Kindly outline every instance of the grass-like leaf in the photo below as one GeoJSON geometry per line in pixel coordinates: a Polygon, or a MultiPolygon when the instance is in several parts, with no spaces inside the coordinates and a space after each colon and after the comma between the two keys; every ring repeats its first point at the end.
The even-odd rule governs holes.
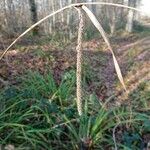
{"type": "Polygon", "coordinates": [[[126,90],[126,86],[125,86],[121,71],[118,63],[112,48],[110,44],[109,40],[103,28],[95,16],[86,6],[82,6],[83,9],[86,13],[94,25],[98,30],[102,36],[109,49],[112,54],[115,67],[118,77],[125,90],[126,90]]]}

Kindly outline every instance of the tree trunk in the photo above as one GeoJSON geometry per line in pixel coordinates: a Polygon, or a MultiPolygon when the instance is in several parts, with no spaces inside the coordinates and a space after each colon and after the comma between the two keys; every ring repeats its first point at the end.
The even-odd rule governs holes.
{"type": "Polygon", "coordinates": [[[111,24],[110,25],[111,36],[112,35],[113,35],[116,29],[116,8],[114,7],[112,7],[112,14],[110,15],[112,15],[110,19],[111,24]]]}
{"type": "MultiPolygon", "coordinates": [[[[133,27],[134,17],[134,11],[130,9],[128,12],[127,20],[126,27],[126,31],[130,33],[133,31],[133,27]]],[[[135,7],[136,0],[129,0],[128,2],[128,6],[133,7],[135,7]]]]}
{"type": "MultiPolygon", "coordinates": [[[[116,7],[112,6],[106,6],[106,13],[107,19],[108,17],[110,32],[112,36],[115,32],[116,28],[117,17],[117,13],[118,9],[116,7]]],[[[117,3],[117,0],[113,0],[109,1],[111,0],[106,0],[106,2],[117,3]]]]}
{"type": "Polygon", "coordinates": [[[130,33],[132,32],[133,28],[133,17],[134,15],[133,10],[129,10],[128,15],[126,27],[126,31],[130,33]]]}
{"type": "MultiPolygon", "coordinates": [[[[70,20],[73,20],[72,16],[73,18],[73,14],[71,10],[69,9],[67,13],[67,20],[66,20],[68,28],[69,28],[69,39],[72,39],[73,33],[72,35],[72,30],[73,30],[71,26],[70,25],[70,20]]],[[[73,1],[74,0],[70,0],[66,1],[69,2],[66,4],[70,5],[73,1]]]]}
{"type": "MultiPolygon", "coordinates": [[[[61,21],[63,24],[64,20],[64,12],[62,12],[61,15],[61,21]]],[[[60,8],[63,8],[63,4],[62,0],[60,0],[60,8]]]]}
{"type": "MultiPolygon", "coordinates": [[[[55,10],[55,2],[56,1],[52,0],[51,1],[52,12],[56,11],[55,10]]],[[[55,21],[56,19],[54,14],[53,16],[53,26],[55,29],[55,24],[56,22],[55,21]]]]}
{"type": "MultiPolygon", "coordinates": [[[[138,21],[140,20],[140,13],[139,12],[135,12],[135,20],[138,21]]],[[[140,9],[141,4],[141,0],[136,0],[136,8],[140,9]]]]}
{"type": "MultiPolygon", "coordinates": [[[[30,9],[31,15],[31,20],[34,25],[38,20],[37,12],[37,8],[35,2],[35,0],[29,0],[30,9]]],[[[33,31],[33,35],[38,35],[39,31],[39,27],[38,26],[34,28],[33,31]]]]}

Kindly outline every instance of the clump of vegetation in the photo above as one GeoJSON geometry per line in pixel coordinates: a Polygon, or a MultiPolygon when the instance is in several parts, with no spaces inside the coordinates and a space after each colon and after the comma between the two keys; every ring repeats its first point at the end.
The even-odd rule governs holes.
{"type": "Polygon", "coordinates": [[[103,105],[93,94],[86,97],[84,105],[84,112],[82,116],[78,115],[76,110],[75,95],[73,94],[75,89],[75,72],[71,70],[71,71],[65,73],[62,77],[61,83],[58,86],[51,73],[43,75],[37,72],[31,72],[31,71],[21,78],[21,83],[17,86],[12,86],[2,91],[0,99],[1,103],[0,116],[0,144],[4,147],[9,144],[13,145],[17,149],[61,149],[59,148],[68,149],[69,146],[72,149],[97,149],[110,148],[114,147],[113,136],[113,131],[115,126],[122,126],[118,129],[120,129],[124,137],[119,140],[117,136],[119,133],[117,129],[116,132],[117,146],[121,148],[126,147],[130,148],[130,143],[126,144],[130,138],[132,146],[138,146],[137,141],[140,145],[141,138],[138,138],[139,135],[141,137],[144,131],[147,130],[148,126],[149,117],[145,114],[133,112],[131,113],[128,109],[124,108],[112,108],[108,110],[106,106],[108,100],[103,105]],[[131,135],[127,135],[123,130],[124,127],[129,131],[132,126],[131,135]],[[139,131],[138,136],[134,135],[134,131],[139,131]],[[136,124],[139,124],[143,127],[141,128],[136,124]],[[130,118],[132,113],[132,119],[130,118]]]}
{"type": "MultiPolygon", "coordinates": [[[[97,4],[112,6],[112,11],[112,15],[107,15],[107,22],[106,27],[112,36],[117,28],[118,25],[117,15],[118,9],[116,7],[126,8],[130,9],[127,15],[126,31],[130,34],[133,30],[134,11],[138,9],[130,7],[136,4],[129,2],[128,6],[119,4],[95,2],[91,3],[73,4],[62,8],[62,4],[60,0],[61,9],[58,10],[38,21],[37,10],[34,0],[30,0],[29,5],[31,9],[31,20],[33,25],[24,32],[4,51],[0,57],[0,60],[15,43],[27,33],[32,30],[33,35],[34,37],[40,34],[40,30],[39,25],[44,21],[53,16],[53,22],[48,30],[55,36],[50,38],[51,42],[62,48],[65,44],[71,42],[67,39],[73,38],[72,34],[74,30],[70,28],[62,28],[62,32],[58,33],[59,32],[52,33],[52,28],[60,30],[54,23],[56,19],[54,15],[63,11],[69,8],[74,8],[78,11],[79,19],[78,37],[76,50],[77,54],[76,73],[73,69],[69,71],[70,64],[69,66],[66,62],[66,68],[64,68],[60,71],[61,66],[56,65],[51,68],[59,74],[59,82],[54,77],[51,72],[45,72],[41,70],[43,74],[31,71],[20,78],[20,82],[15,85],[3,84],[7,87],[1,91],[0,102],[1,100],[0,111],[0,148],[4,149],[8,149],[9,146],[19,149],[68,149],[68,148],[81,150],[102,149],[141,149],[148,148],[149,141],[145,141],[144,137],[150,131],[149,124],[149,95],[145,84],[141,85],[129,95],[132,100],[128,106],[116,107],[108,107],[107,103],[113,99],[112,97],[105,97],[102,91],[98,85],[92,85],[94,81],[98,80],[97,84],[102,84],[101,78],[92,80],[98,76],[88,70],[86,65],[82,67],[82,42],[84,26],[84,20],[82,11],[84,11],[101,35],[107,46],[110,53],[110,56],[118,77],[123,87],[124,91],[128,92],[115,54],[111,45],[108,37],[101,24],[86,5],[92,4],[99,5],[97,4]],[[138,106],[134,105],[134,107],[131,106],[135,100],[139,100],[139,104],[145,109],[137,109],[138,106]],[[56,41],[62,39],[61,45],[56,41]],[[83,93],[82,87],[86,88],[84,95],[83,93]],[[74,94],[76,90],[76,95],[74,94]]],[[[49,56],[40,49],[33,54],[39,57],[39,58],[34,64],[40,60],[42,60],[39,67],[41,69],[43,61],[51,62],[56,61],[54,57],[49,56]]],[[[128,54],[129,59],[127,69],[134,64],[132,58],[135,57],[135,59],[140,60],[146,53],[143,54],[138,57],[139,53],[133,51],[128,54]]],[[[85,32],[85,39],[90,39],[93,34],[97,35],[93,29],[88,32],[85,32]]],[[[66,22],[63,15],[63,13],[61,17],[62,21],[57,24],[66,22]]],[[[67,15],[67,26],[69,23],[70,17],[67,15]]],[[[105,58],[101,60],[102,65],[105,63],[106,59],[105,58]]],[[[105,9],[106,14],[111,12],[109,9],[105,9]]],[[[15,65],[19,65],[19,61],[15,60],[15,65]]],[[[112,67],[109,63],[110,67],[106,68],[104,72],[112,67]]],[[[124,12],[120,10],[122,17],[124,12]]],[[[9,58],[8,58],[6,63],[10,67],[8,62],[9,58]]],[[[110,75],[104,76],[109,79],[110,75]]],[[[94,11],[96,7],[91,9],[94,11]]],[[[43,41],[39,43],[43,45],[43,41]]],[[[48,67],[48,63],[46,63],[46,67],[48,67]]],[[[18,53],[15,50],[15,55],[18,53]]],[[[122,28],[122,25],[118,28],[122,28]]]]}
{"type": "Polygon", "coordinates": [[[136,88],[138,89],[136,89],[130,94],[130,98],[133,100],[133,104],[134,108],[144,110],[142,111],[146,110],[149,110],[150,104],[150,100],[149,102],[150,98],[150,94],[149,83],[150,85],[149,81],[145,82],[147,81],[143,82],[136,88]]]}

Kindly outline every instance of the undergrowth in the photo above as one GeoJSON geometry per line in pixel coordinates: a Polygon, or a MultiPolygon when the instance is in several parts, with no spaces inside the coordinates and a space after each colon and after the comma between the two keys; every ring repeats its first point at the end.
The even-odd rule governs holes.
{"type": "Polygon", "coordinates": [[[134,100],[133,103],[133,105],[135,109],[139,109],[149,110],[150,106],[150,100],[149,102],[150,98],[150,91],[149,87],[150,81],[145,82],[147,81],[143,82],[136,88],[138,89],[136,89],[130,94],[130,98],[134,100]],[[140,105],[140,108],[139,107],[140,105]]]}
{"type": "Polygon", "coordinates": [[[118,149],[141,149],[138,147],[143,145],[142,137],[144,133],[149,131],[149,116],[145,114],[133,111],[132,114],[128,108],[123,107],[121,108],[107,108],[107,104],[111,99],[107,99],[105,103],[101,103],[97,97],[93,94],[89,95],[84,98],[84,113],[81,117],[77,115],[74,91],[75,89],[75,72],[71,70],[65,73],[62,77],[61,83],[57,84],[50,72],[44,75],[37,72],[31,72],[31,71],[21,78],[21,83],[17,86],[11,86],[1,92],[0,101],[1,101],[0,108],[0,144],[3,149],[9,144],[13,145],[17,149],[48,149],[46,150],[55,149],[80,149],[84,150],[93,149],[111,149],[114,147],[113,130],[115,126],[119,126],[115,131],[118,149]],[[121,131],[122,138],[117,137],[121,131]]]}

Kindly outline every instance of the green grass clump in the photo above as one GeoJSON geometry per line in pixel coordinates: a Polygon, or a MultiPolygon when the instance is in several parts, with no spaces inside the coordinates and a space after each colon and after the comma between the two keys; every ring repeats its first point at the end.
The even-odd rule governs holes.
{"type": "Polygon", "coordinates": [[[43,76],[37,72],[30,72],[22,79],[22,83],[17,87],[13,86],[6,89],[6,90],[2,91],[0,99],[1,103],[0,118],[0,144],[5,145],[10,143],[21,149],[27,149],[29,146],[29,149],[48,149],[55,144],[58,145],[60,136],[61,132],[63,132],[63,126],[60,130],[59,127],[55,128],[55,125],[60,124],[65,121],[63,115],[69,118],[71,117],[73,118],[75,114],[75,108],[70,105],[74,105],[74,102],[69,102],[69,97],[73,96],[71,93],[73,89],[72,87],[75,82],[72,75],[68,81],[68,76],[64,76],[60,85],[57,86],[51,73],[47,74],[43,76]]]}
{"type": "Polygon", "coordinates": [[[60,104],[64,103],[73,96],[72,94],[74,90],[75,84],[75,73],[68,72],[66,73],[62,76],[62,80],[60,84],[58,86],[55,81],[52,74],[50,73],[49,73],[45,75],[44,76],[37,72],[29,72],[23,79],[23,84],[22,82],[21,86],[23,89],[22,93],[24,97],[35,98],[39,99],[41,98],[45,98],[49,100],[50,101],[54,101],[59,103],[60,104]]]}
{"type": "Polygon", "coordinates": [[[17,149],[43,149],[47,150],[54,149],[54,150],[63,149],[106,149],[114,147],[113,130],[116,125],[119,129],[115,131],[116,137],[117,145],[120,150],[125,146],[129,148],[140,146],[140,139],[135,138],[134,133],[139,130],[138,136],[142,137],[143,133],[149,130],[148,124],[149,118],[147,115],[134,112],[131,113],[127,108],[118,108],[106,109],[107,101],[103,105],[93,94],[84,98],[84,114],[80,117],[77,113],[75,99],[75,72],[72,70],[65,73],[62,77],[60,84],[56,84],[52,74],[50,73],[43,75],[37,72],[30,72],[23,77],[22,77],[20,85],[9,87],[1,92],[0,97],[0,145],[4,148],[9,144],[13,145],[17,149]],[[119,139],[117,138],[118,130],[122,131],[123,138],[119,139]],[[127,140],[131,138],[133,139],[130,145],[126,144],[127,140]],[[124,127],[126,132],[130,131],[129,135],[124,132],[124,127]]]}

